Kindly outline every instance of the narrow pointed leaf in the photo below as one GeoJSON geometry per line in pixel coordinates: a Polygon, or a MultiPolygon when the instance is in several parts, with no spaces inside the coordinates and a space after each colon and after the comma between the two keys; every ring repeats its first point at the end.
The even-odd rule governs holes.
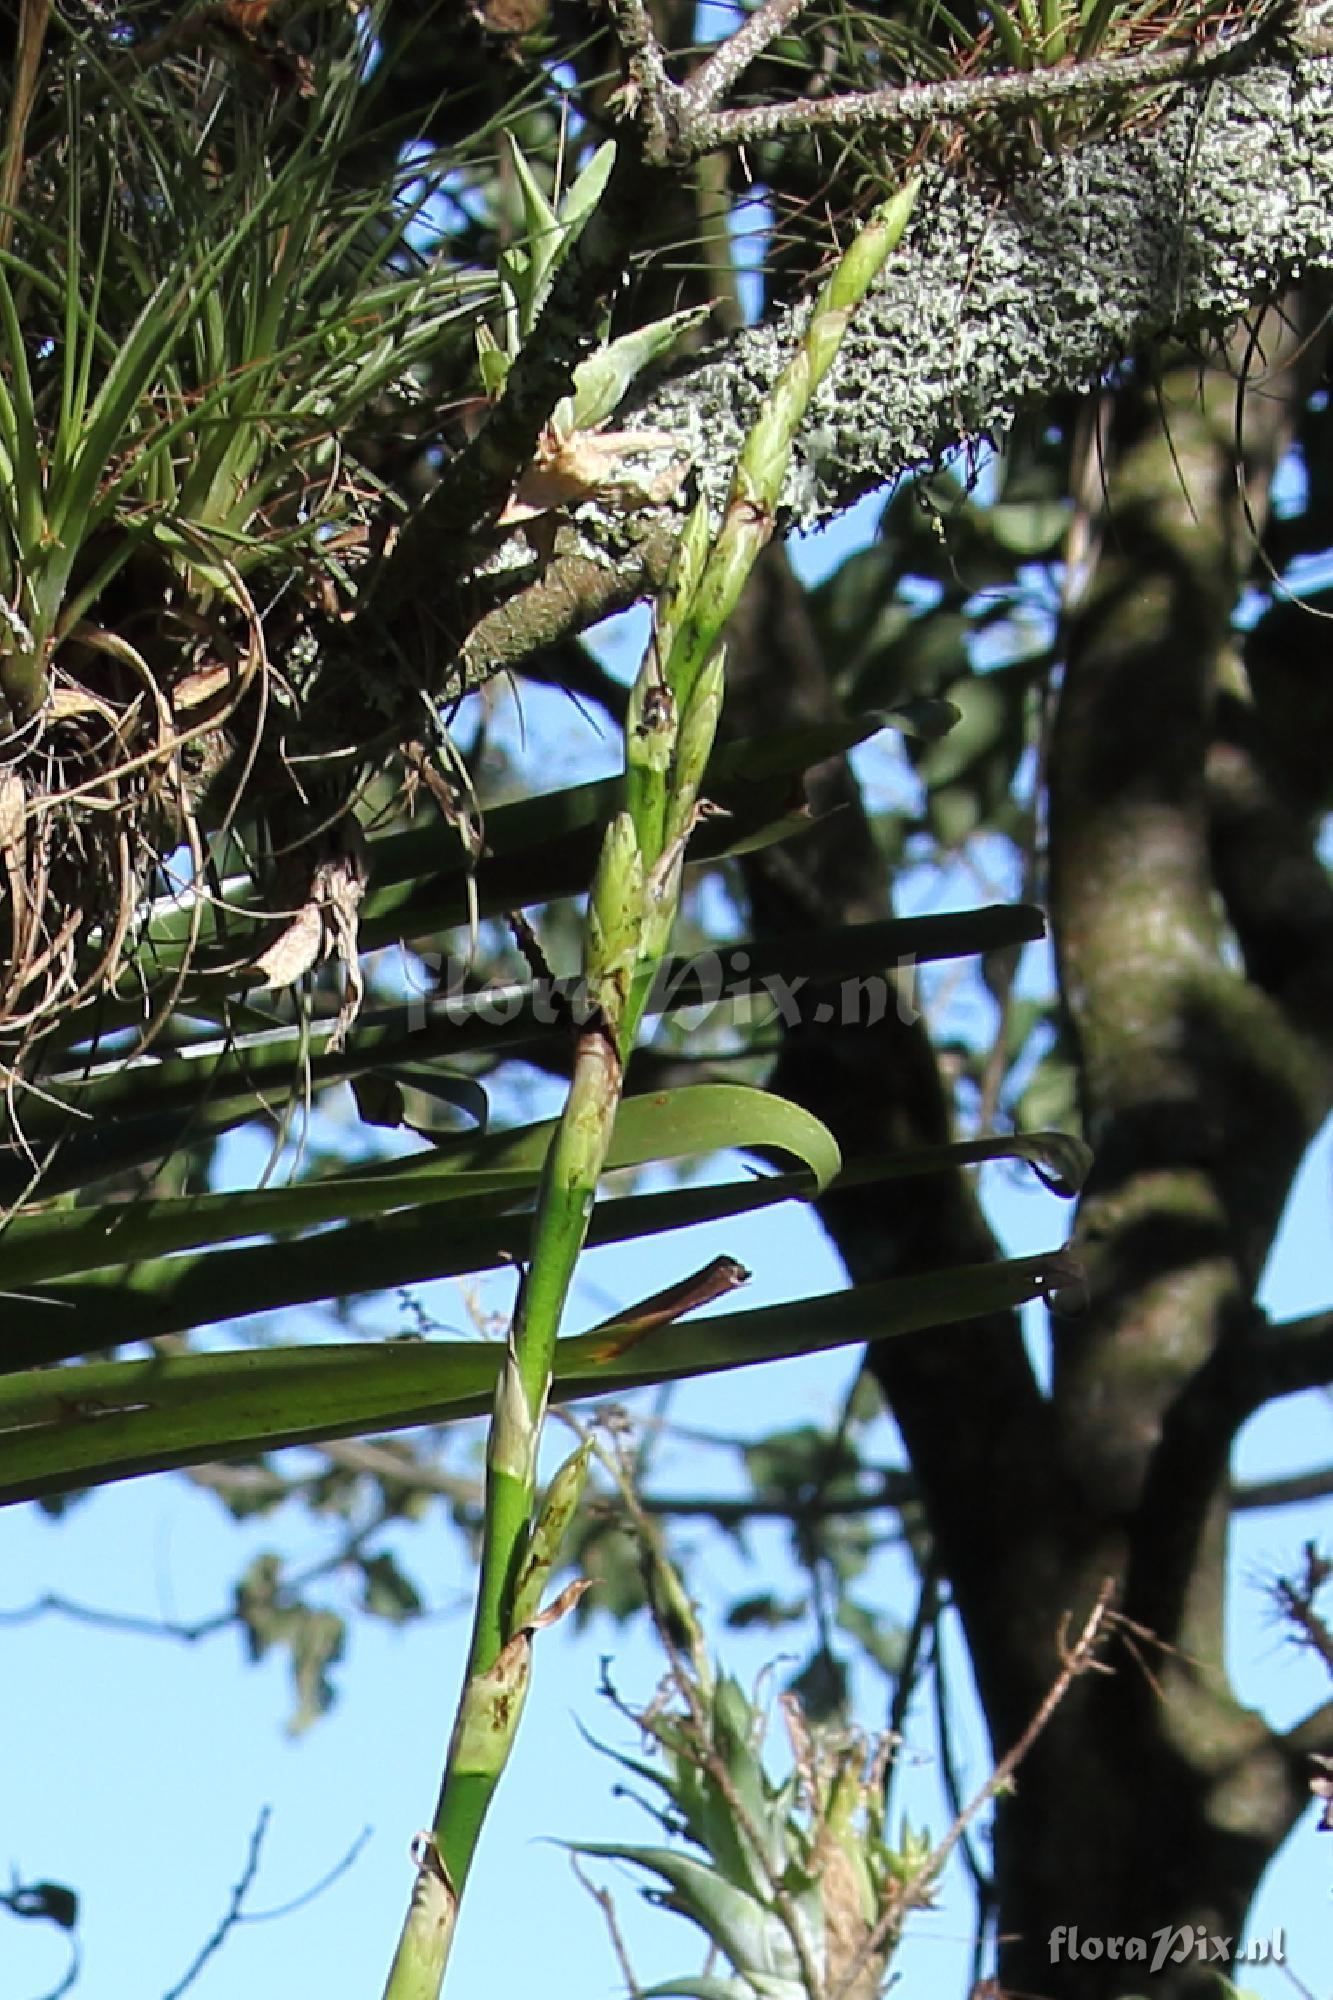
{"type": "MultiPolygon", "coordinates": [[[[49,1079],[46,1098],[25,1111],[25,1129],[34,1147],[58,1133],[64,1139],[42,1182],[46,1195],[77,1187],[266,1114],[284,1086],[319,1088],[396,1060],[520,1051],[541,1035],[564,1031],[565,1020],[551,995],[518,984],[510,988],[423,998],[416,1012],[401,1007],[364,1015],[339,1053],[310,1053],[303,1069],[298,1031],[282,1026],[238,1049],[218,1039],[187,1055],[125,1067],[108,1063],[104,1073],[86,1082],[49,1079]],[[67,1090],[69,1110],[54,1100],[67,1090]]],[[[1034,905],[994,906],[976,910],[884,921],[745,944],[663,962],[647,1003],[648,1013],[663,1013],[762,991],[786,1001],[795,981],[826,984],[894,966],[976,954],[1043,937],[1044,917],[1034,905]]],[[[0,1151],[0,1202],[20,1199],[32,1177],[28,1154],[12,1149],[8,1162],[0,1151]]],[[[853,991],[845,997],[850,1008],[862,1004],[853,991]]]]}
{"type": "Polygon", "coordinates": [[[917,1148],[898,1154],[878,1154],[850,1162],[840,1178],[844,1186],[921,1175],[1009,1157],[1025,1161],[1052,1192],[1067,1200],[1080,1194],[1092,1162],[1092,1152],[1082,1140],[1060,1130],[994,1135],[927,1148],[917,1148]]]}
{"type": "MultiPolygon", "coordinates": [[[[286,1187],[274,1187],[65,1210],[14,1218],[0,1238],[0,1270],[7,1287],[66,1280],[86,1270],[140,1265],[189,1248],[364,1218],[379,1219],[420,1205],[494,1196],[513,1202],[535,1186],[557,1125],[554,1120],[474,1139],[452,1140],[406,1158],[374,1163],[286,1187]]],[[[837,1174],[841,1156],[827,1128],[802,1108],[770,1093],[737,1085],[695,1085],[625,1101],[607,1157],[607,1169],[639,1166],[649,1161],[697,1156],[734,1147],[775,1147],[793,1153],[810,1168],[817,1193],[837,1174]]]]}
{"type": "MultiPolygon", "coordinates": [[[[320,1235],[317,1259],[302,1242],[267,1244],[174,1257],[125,1271],[117,1267],[89,1274],[76,1284],[23,1292],[7,1291],[6,1338],[0,1348],[0,1367],[9,1371],[102,1351],[131,1340],[162,1338],[218,1319],[318,1303],[328,1298],[514,1267],[530,1250],[531,1212],[493,1214],[500,1201],[476,1198],[444,1210],[434,1206],[381,1223],[352,1224],[320,1235]]],[[[808,1198],[814,1183],[807,1170],[728,1184],[693,1186],[599,1202],[590,1224],[589,1246],[597,1247],[746,1213],[791,1198],[808,1198]]]]}
{"type": "Polygon", "coordinates": [[[784,1922],[771,1910],[717,1873],[711,1866],[677,1849],[616,1843],[579,1843],[574,1851],[596,1858],[627,1861],[656,1872],[672,1886],[668,1904],[696,1922],[739,1969],[795,1982],[799,1993],[799,1960],[784,1922]]]}
{"type": "MultiPolygon", "coordinates": [[[[85,1364],[76,1374],[39,1368],[0,1379],[0,1505],[228,1456],[483,1414],[491,1407],[501,1346],[477,1341],[332,1344],[85,1364]]],[[[615,1358],[615,1325],[559,1342],[556,1353],[555,1397],[567,1401],[912,1332],[1010,1308],[1047,1293],[1068,1273],[1069,1259],[1057,1251],[1045,1256],[923,1274],[750,1312],[720,1314],[653,1330],[615,1358]]]]}

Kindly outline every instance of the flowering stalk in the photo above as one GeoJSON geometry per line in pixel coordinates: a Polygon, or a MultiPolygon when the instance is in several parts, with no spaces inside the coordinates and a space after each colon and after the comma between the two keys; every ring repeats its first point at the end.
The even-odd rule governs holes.
{"type": "Polygon", "coordinates": [[[770,538],[793,444],[815,391],[831,366],[857,306],[902,238],[913,210],[918,184],[913,180],[878,206],[837,264],[814,304],[799,347],[779,377],[741,447],[719,530],[710,548],[703,502],[692,512],[657,609],[654,636],[642,664],[626,722],[626,797],[639,837],[649,889],[644,921],[642,959],[628,1019],[631,1041],[649,996],[655,965],[663,956],[676,910],[684,849],[699,810],[700,790],[721,706],[724,665],[721,639],[755,563],[770,538]]]}
{"type": "Polygon", "coordinates": [[[843,257],[817,300],[800,348],[776,384],[740,453],[721,527],[711,545],[706,510],[698,505],[688,520],[656,609],[655,629],[629,704],[625,735],[625,806],[607,829],[586,915],[582,1005],[569,1092],[539,1183],[530,1266],[523,1280],[498,1384],[487,1454],[487,1487],[478,1600],[467,1672],[432,1832],[419,1841],[417,1883],[386,1990],[386,2000],[436,2000],[451,1943],[458,1902],[485,1815],[514,1739],[529,1681],[532,1632],[568,1602],[568,1593],[544,1616],[538,1607],[587,1470],[582,1450],[558,1472],[541,1509],[536,1510],[536,1469],[561,1317],[586,1234],[623,1087],[623,1077],[657,964],[665,953],[678,907],[684,852],[701,809],[701,791],[723,699],[723,631],[756,559],[769,537],[794,438],[816,387],[833,360],[854,308],[907,227],[915,191],[911,186],[880,207],[843,257]]]}

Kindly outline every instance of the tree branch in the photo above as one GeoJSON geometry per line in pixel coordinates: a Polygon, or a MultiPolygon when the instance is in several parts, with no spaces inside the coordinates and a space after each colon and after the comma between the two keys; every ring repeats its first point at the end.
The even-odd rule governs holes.
{"type": "Polygon", "coordinates": [[[1285,1751],[1292,1757],[1306,1758],[1315,1755],[1326,1755],[1333,1751],[1333,1701],[1322,1704],[1287,1732],[1280,1740],[1285,1751]]]}
{"type": "Polygon", "coordinates": [[[806,0],[762,0],[737,31],[726,39],[692,76],[683,93],[692,118],[711,110],[723,99],[733,84],[757,58],[792,22],[806,4],[806,0]]]}
{"type": "Polygon", "coordinates": [[[953,77],[711,113],[695,108],[689,90],[683,92],[668,155],[674,162],[688,162],[723,147],[733,147],[815,129],[839,132],[884,129],[922,130],[945,120],[963,121],[997,111],[1021,113],[1091,96],[1110,103],[1125,95],[1235,69],[1274,36],[1293,10],[1281,0],[1235,37],[1216,35],[1204,48],[1191,44],[1034,67],[1030,70],[953,77]]]}
{"type": "MultiPolygon", "coordinates": [[[[1224,327],[1307,270],[1333,267],[1333,71],[1325,61],[1294,55],[1200,87],[1186,86],[1150,132],[1123,133],[1058,156],[1005,191],[932,171],[918,201],[919,224],[848,334],[838,368],[818,396],[796,452],[783,500],[784,527],[816,527],[902,472],[933,463],[959,441],[1000,432],[1019,412],[1057,391],[1092,387],[1122,357],[1171,332],[1192,338],[1224,327]]],[[[737,449],[806,309],[800,306],[715,347],[618,420],[627,427],[662,430],[677,439],[705,493],[720,507],[737,449]]],[[[592,500],[577,511],[568,540],[602,575],[598,614],[640,590],[644,539],[673,532],[680,504],[626,511],[592,500]]],[[[486,647],[473,637],[448,692],[479,683],[493,671],[486,647]]],[[[581,605],[569,595],[542,620],[546,636],[580,628],[581,605]]]]}
{"type": "Polygon", "coordinates": [[[1333,1382],[1333,1310],[1276,1324],[1255,1338],[1238,1362],[1240,1406],[1249,1413],[1278,1398],[1333,1382]]]}
{"type": "Polygon", "coordinates": [[[1232,1485],[1231,1504],[1233,1512],[1287,1506],[1333,1495],[1333,1467],[1325,1467],[1318,1471],[1261,1481],[1253,1481],[1232,1485]]]}

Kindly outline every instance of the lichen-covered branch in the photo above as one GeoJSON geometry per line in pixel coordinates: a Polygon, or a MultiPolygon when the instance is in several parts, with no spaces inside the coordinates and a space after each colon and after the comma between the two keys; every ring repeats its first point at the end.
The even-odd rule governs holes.
{"type": "MultiPolygon", "coordinates": [[[[856,324],[834,376],[816,399],[783,495],[784,526],[816,527],[898,473],[935,462],[954,444],[999,433],[1021,411],[1055,392],[1092,386],[1121,358],[1174,333],[1193,340],[1217,332],[1306,272],[1333,268],[1333,67],[1292,50],[1236,76],[1184,88],[1154,126],[1084,145],[1010,185],[934,172],[923,183],[914,230],[856,324]]],[[[790,350],[802,307],[772,323],[738,334],[679,373],[618,422],[670,434],[719,508],[735,452],[769,382],[790,350]]],[[[678,505],[633,510],[589,501],[573,518],[577,544],[609,577],[598,608],[641,589],[639,549],[649,525],[677,520],[678,505]]],[[[493,670],[484,648],[471,645],[462,684],[473,685],[493,670]]],[[[541,593],[544,579],[530,563],[526,590],[541,593]]]]}
{"type": "Polygon", "coordinates": [[[1280,20],[1293,11],[1283,1],[1265,10],[1238,36],[1217,35],[1204,45],[1184,44],[1093,57],[1060,64],[1036,64],[1029,69],[963,75],[725,111],[707,111],[686,88],[676,93],[681,102],[664,153],[678,161],[696,158],[723,146],[753,143],[814,127],[838,132],[889,129],[922,130],[945,120],[964,122],[995,110],[1020,113],[1087,98],[1114,102],[1166,84],[1237,68],[1254,48],[1272,39],[1280,20]]]}

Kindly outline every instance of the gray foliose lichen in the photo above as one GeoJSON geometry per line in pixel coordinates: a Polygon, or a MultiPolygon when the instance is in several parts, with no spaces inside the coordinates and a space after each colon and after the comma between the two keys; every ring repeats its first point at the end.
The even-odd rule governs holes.
{"type": "MultiPolygon", "coordinates": [[[[1333,267],[1333,64],[1290,49],[1239,75],[1181,88],[1155,122],[1054,156],[1008,188],[933,172],[921,191],[910,236],[855,319],[834,369],[821,389],[797,445],[783,503],[783,526],[818,526],[900,472],[933,463],[959,442],[998,435],[1020,411],[1057,391],[1091,388],[1119,361],[1169,332],[1199,340],[1314,269],[1333,267]]],[[[794,343],[806,307],[734,337],[619,420],[675,434],[710,500],[720,506],[741,439],[794,343]]]]}

